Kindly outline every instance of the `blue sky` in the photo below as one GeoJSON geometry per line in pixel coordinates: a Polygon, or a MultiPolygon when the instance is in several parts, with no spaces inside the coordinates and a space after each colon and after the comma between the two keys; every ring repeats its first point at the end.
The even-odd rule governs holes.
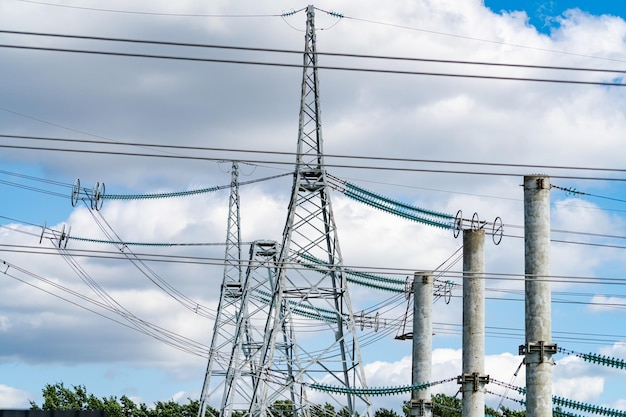
{"type": "MultiPolygon", "coordinates": [[[[409,162],[393,164],[417,171],[333,168],[332,174],[388,197],[441,212],[504,219],[507,235],[499,246],[487,241],[487,373],[508,383],[521,360],[516,351],[523,342],[523,233],[522,176],[545,170],[555,185],[584,193],[551,192],[553,240],[552,249],[552,273],[559,278],[553,285],[553,336],[564,349],[626,358],[624,264],[625,192],[622,172],[592,169],[623,167],[626,89],[617,87],[320,71],[322,118],[326,154],[528,165],[480,168],[500,175],[445,174],[431,170],[471,170],[475,166],[409,162]],[[555,167],[592,168],[585,171],[555,167]]],[[[107,201],[100,213],[70,205],[71,185],[77,177],[88,190],[95,182],[105,182],[107,193],[122,194],[188,190],[230,183],[229,164],[198,160],[10,149],[0,150],[0,259],[12,265],[0,277],[4,297],[0,304],[0,408],[27,407],[29,399],[41,402],[40,389],[47,383],[84,384],[98,396],[127,395],[140,401],[198,398],[207,359],[185,349],[178,350],[118,323],[120,316],[46,285],[34,277],[50,279],[93,299],[98,296],[69,263],[76,263],[115,300],[142,318],[205,345],[210,344],[212,320],[190,312],[162,291],[128,262],[77,256],[62,258],[50,238],[38,243],[44,221],[50,231],[72,226],[72,236],[100,239],[108,226],[126,242],[210,243],[203,247],[135,248],[137,253],[222,259],[226,227],[228,191],[160,200],[107,201]]],[[[242,166],[242,182],[289,172],[290,165],[274,165],[279,156],[242,154],[238,149],[294,152],[296,143],[301,75],[298,69],[151,60],[0,48],[4,76],[0,81],[0,135],[8,135],[235,149],[202,153],[212,159],[252,158],[270,161],[242,166]]],[[[626,49],[626,11],[615,2],[414,2],[411,9],[372,1],[346,2],[340,10],[333,2],[316,3],[319,51],[538,65],[607,68],[622,68],[626,49]],[[346,18],[338,21],[323,10],[340,11],[346,18]]],[[[95,1],[90,11],[69,0],[48,4],[9,0],[0,3],[0,23],[5,30],[72,34],[301,50],[304,15],[263,17],[293,9],[293,3],[277,0],[262,4],[241,0],[218,6],[195,1],[162,5],[149,2],[95,1]],[[254,18],[223,17],[253,14],[254,18]]],[[[331,193],[345,264],[355,268],[368,268],[402,279],[413,271],[438,269],[462,245],[449,231],[430,228],[360,205],[339,192],[331,193]]],[[[555,395],[625,410],[624,374],[559,354],[554,372],[555,395]]],[[[241,187],[243,240],[281,239],[291,184],[287,177],[241,187]]],[[[409,384],[410,343],[394,340],[395,328],[379,334],[363,333],[363,340],[377,340],[362,347],[370,386],[409,384]]],[[[452,378],[460,372],[461,289],[458,285],[450,304],[435,302],[434,379],[452,378]]],[[[214,309],[223,272],[221,266],[153,262],[149,268],[186,295],[214,309]]],[[[323,56],[323,65],[367,66],[398,70],[603,81],[617,76],[524,69],[492,69],[426,64],[347,61],[323,56]]],[[[350,288],[355,311],[381,306],[380,313],[391,321],[403,318],[406,300],[357,286],[350,288]]],[[[106,49],[115,45],[1,34],[3,44],[106,49]]],[[[146,152],[145,148],[50,143],[2,136],[0,144],[146,152]]],[[[299,59],[270,54],[248,55],[207,50],[201,56],[300,63],[299,59]]],[[[194,51],[161,46],[139,52],[186,56],[194,51]]],[[[116,251],[110,246],[70,241],[69,249],[116,251]]],[[[398,408],[405,397],[376,398],[375,407],[398,408]]],[[[458,261],[444,278],[460,283],[458,261]]],[[[437,388],[453,395],[459,387],[448,383],[437,388]]],[[[523,371],[512,383],[524,386],[523,371]]],[[[363,164],[392,164],[367,160],[363,164]]]]}
{"type": "Polygon", "coordinates": [[[523,11],[528,15],[529,23],[535,27],[539,32],[545,33],[549,33],[551,28],[559,27],[558,18],[562,16],[565,11],[572,9],[579,9],[585,12],[595,15],[604,15],[619,16],[623,17],[626,13],[626,4],[620,1],[546,1],[500,0],[485,0],[484,5],[495,12],[508,11],[523,11]]]}

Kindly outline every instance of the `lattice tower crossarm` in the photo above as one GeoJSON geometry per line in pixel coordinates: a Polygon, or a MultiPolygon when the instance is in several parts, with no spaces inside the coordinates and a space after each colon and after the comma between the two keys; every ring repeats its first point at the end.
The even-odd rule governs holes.
{"type": "Polygon", "coordinates": [[[260,373],[255,385],[250,412],[253,417],[274,415],[276,402],[280,401],[283,406],[282,415],[309,416],[311,404],[328,402],[337,409],[344,408],[350,416],[371,414],[370,397],[351,388],[366,388],[365,375],[338,237],[330,200],[323,157],[314,17],[314,8],[310,5],[307,9],[304,62],[296,164],[292,193],[278,260],[277,280],[272,288],[262,350],[259,357],[260,373]],[[321,382],[345,386],[344,394],[331,394],[309,402],[306,385],[321,382]],[[324,261],[317,268],[305,267],[306,260],[312,257],[324,261]],[[297,318],[295,312],[310,312],[310,318],[305,322],[297,318]]]}

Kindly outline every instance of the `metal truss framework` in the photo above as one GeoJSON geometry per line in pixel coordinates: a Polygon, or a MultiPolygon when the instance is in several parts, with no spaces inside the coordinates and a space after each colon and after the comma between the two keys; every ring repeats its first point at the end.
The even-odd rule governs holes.
{"type": "Polygon", "coordinates": [[[271,291],[276,281],[278,246],[276,241],[256,241],[251,244],[247,267],[243,264],[240,219],[240,206],[237,162],[233,162],[226,243],[224,276],[220,290],[220,299],[215,320],[208,364],[200,400],[199,417],[203,417],[208,413],[215,416],[230,416],[234,414],[247,412],[255,400],[251,396],[259,376],[258,357],[264,339],[263,326],[269,313],[271,291]],[[212,398],[220,401],[219,410],[209,407],[209,403],[212,398]]]}
{"type": "Polygon", "coordinates": [[[210,398],[221,390],[219,417],[248,414],[254,417],[305,417],[311,415],[313,404],[329,403],[345,416],[370,416],[371,412],[369,397],[357,389],[367,387],[357,334],[357,327],[349,298],[346,276],[329,195],[323,157],[313,5],[307,9],[304,63],[296,164],[291,199],[281,245],[271,241],[256,241],[251,246],[248,266],[243,274],[239,220],[239,201],[236,164],[233,169],[224,277],[201,399],[199,417],[205,417],[210,398]],[[344,394],[320,393],[311,401],[308,387],[313,383],[339,386],[344,394]],[[310,263],[307,259],[319,259],[321,263],[310,263]]]}
{"type": "Polygon", "coordinates": [[[278,261],[277,279],[272,289],[268,315],[258,364],[260,373],[255,382],[250,412],[253,417],[273,415],[273,408],[278,402],[289,408],[281,410],[294,416],[308,416],[311,410],[306,387],[312,382],[332,384],[345,388],[343,395],[324,394],[316,403],[328,402],[337,409],[344,409],[350,416],[371,414],[369,397],[353,389],[366,387],[363,363],[361,357],[355,321],[348,292],[346,276],[329,195],[323,155],[314,17],[314,8],[310,5],[307,10],[304,63],[296,163],[292,193],[278,261]],[[302,259],[312,257],[323,260],[323,264],[313,266],[302,259]]]}

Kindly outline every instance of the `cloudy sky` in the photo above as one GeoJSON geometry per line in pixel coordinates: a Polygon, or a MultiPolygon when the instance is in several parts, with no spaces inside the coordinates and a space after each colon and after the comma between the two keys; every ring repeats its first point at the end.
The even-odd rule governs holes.
{"type": "MultiPolygon", "coordinates": [[[[72,185],[77,178],[86,189],[105,182],[107,194],[123,195],[183,191],[229,184],[231,159],[241,161],[241,207],[242,240],[281,239],[291,187],[289,177],[253,182],[293,171],[291,152],[295,152],[301,84],[301,54],[272,52],[267,49],[302,51],[305,22],[304,4],[281,0],[254,1],[54,1],[0,0],[0,198],[0,407],[27,408],[29,399],[41,403],[41,390],[46,383],[85,384],[96,396],[125,395],[142,402],[199,397],[222,276],[228,205],[228,189],[194,196],[151,200],[105,200],[100,212],[91,211],[84,194],[72,207],[72,185]],[[159,41],[161,45],[31,35],[26,32],[159,41]],[[127,242],[193,244],[169,246],[137,245],[120,252],[115,246],[76,239],[107,240],[113,238],[127,242]],[[162,42],[261,48],[257,51],[166,45],[162,42]],[[167,337],[125,319],[121,310],[167,332],[167,337]],[[72,227],[66,251],[59,251],[53,235],[72,227]],[[144,263],[112,257],[114,252],[152,258],[144,263]],[[180,300],[181,296],[207,308],[204,316],[180,300]],[[190,58],[164,59],[127,56],[139,54],[190,58]],[[249,64],[222,63],[217,60],[245,61],[249,64]],[[249,62],[283,64],[263,67],[249,62]],[[68,49],[99,53],[61,52],[68,49]]],[[[324,145],[330,174],[388,197],[439,212],[505,221],[505,235],[499,246],[487,239],[487,373],[499,381],[525,385],[518,348],[523,342],[523,175],[542,173],[552,177],[551,205],[554,342],[570,351],[626,358],[624,246],[626,215],[623,163],[626,98],[623,75],[626,64],[626,8],[603,2],[569,1],[380,1],[316,2],[317,47],[319,52],[428,59],[432,62],[320,56],[319,65],[384,70],[367,72],[323,69],[319,71],[324,145]],[[449,60],[519,65],[499,66],[452,64],[449,60]],[[616,71],[580,71],[540,68],[546,66],[616,71]],[[573,82],[523,81],[518,78],[573,82]]],[[[421,225],[369,208],[333,191],[331,195],[345,264],[403,279],[413,271],[452,268],[441,277],[460,283],[457,256],[461,242],[448,231],[421,225]]],[[[554,371],[554,395],[626,410],[625,372],[593,365],[560,353],[554,371]]],[[[401,385],[410,383],[410,342],[393,339],[400,330],[389,325],[377,334],[365,331],[362,350],[369,386],[401,385]]],[[[449,302],[436,301],[433,381],[456,377],[461,371],[461,289],[456,287],[449,302]]],[[[391,321],[402,319],[407,304],[404,298],[351,286],[355,312],[379,306],[381,315],[391,321]]],[[[405,397],[376,398],[375,407],[398,408],[405,397]]],[[[515,401],[489,394],[487,402],[517,408],[515,401]]],[[[455,394],[457,384],[440,384],[435,390],[455,394]]]]}

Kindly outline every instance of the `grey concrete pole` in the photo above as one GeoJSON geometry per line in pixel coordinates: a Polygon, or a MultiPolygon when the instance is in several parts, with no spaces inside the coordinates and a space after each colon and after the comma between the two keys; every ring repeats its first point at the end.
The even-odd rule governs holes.
{"type": "MultiPolygon", "coordinates": [[[[433,279],[432,274],[422,273],[415,273],[413,285],[414,295],[414,307],[413,328],[412,347],[413,351],[412,370],[412,384],[415,385],[431,382],[432,366],[432,317],[433,295],[433,279]]],[[[410,415],[413,417],[423,416],[424,417],[432,417],[432,410],[431,393],[429,388],[425,389],[412,391],[410,406],[410,415]]]]}
{"type": "Polygon", "coordinates": [[[485,231],[481,229],[477,230],[468,229],[463,231],[463,330],[462,341],[463,345],[462,356],[462,374],[457,381],[461,384],[462,398],[462,417],[483,417],[485,402],[485,384],[489,382],[489,377],[484,374],[485,338],[485,287],[484,274],[485,270],[484,253],[485,231]]]}
{"type": "Polygon", "coordinates": [[[550,186],[549,176],[525,176],[524,182],[525,263],[525,318],[526,344],[520,347],[520,354],[525,355],[526,373],[526,383],[527,417],[552,417],[552,367],[554,363],[552,356],[557,352],[557,346],[551,342],[551,303],[550,270],[550,186]]]}

